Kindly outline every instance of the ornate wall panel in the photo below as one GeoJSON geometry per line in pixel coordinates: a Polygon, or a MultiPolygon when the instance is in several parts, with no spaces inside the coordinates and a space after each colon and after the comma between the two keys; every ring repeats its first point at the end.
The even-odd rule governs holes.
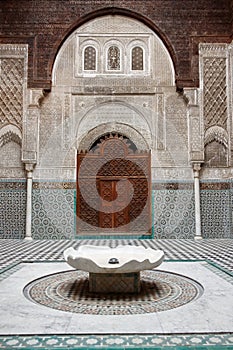
{"type": "Polygon", "coordinates": [[[206,129],[214,125],[218,125],[226,129],[227,127],[227,97],[226,66],[226,58],[211,57],[209,58],[204,58],[204,79],[203,83],[204,89],[204,123],[206,129]]]}
{"type": "Polygon", "coordinates": [[[230,147],[228,135],[229,135],[231,122],[229,118],[230,114],[230,83],[228,49],[229,51],[228,44],[202,44],[199,46],[200,62],[200,79],[202,95],[202,111],[204,124],[205,138],[205,156],[206,166],[211,167],[217,167],[228,166],[229,159],[230,155],[229,151],[230,147]],[[222,139],[221,135],[225,136],[222,139]],[[211,135],[212,140],[209,140],[211,135]]]}
{"type": "Polygon", "coordinates": [[[81,150],[86,150],[90,149],[92,142],[98,139],[99,135],[103,135],[107,132],[111,132],[116,133],[123,134],[129,138],[136,146],[139,150],[146,150],[150,149],[149,145],[140,133],[132,127],[126,124],[121,123],[117,122],[108,122],[110,123],[105,123],[100,125],[93,129],[89,130],[89,131],[83,138],[77,147],[81,150]]]}
{"type": "Polygon", "coordinates": [[[63,109],[62,118],[62,143],[63,143],[62,147],[65,151],[69,150],[72,142],[72,131],[71,131],[73,127],[72,123],[71,112],[71,98],[70,94],[64,94],[63,101],[63,106],[62,111],[63,109]]]}
{"type": "Polygon", "coordinates": [[[25,177],[21,160],[22,135],[23,133],[23,124],[25,116],[26,103],[27,63],[27,45],[0,44],[0,177],[14,178],[25,177]]]}
{"type": "Polygon", "coordinates": [[[78,234],[92,234],[98,232],[101,234],[115,234],[119,233],[128,234],[149,234],[151,229],[150,184],[150,152],[134,152],[122,137],[110,135],[110,137],[103,140],[95,149],[85,153],[81,152],[78,154],[77,181],[77,230],[78,234]]]}
{"type": "Polygon", "coordinates": [[[35,182],[33,185],[32,206],[32,235],[33,239],[70,239],[74,238],[75,217],[74,210],[74,197],[75,189],[65,189],[63,183],[43,183],[43,184],[35,182]]]}
{"type": "Polygon", "coordinates": [[[51,138],[52,137],[56,138],[56,134],[58,133],[61,140],[62,124],[62,103],[61,96],[55,94],[51,94],[45,98],[43,102],[41,107],[40,120],[40,141],[39,139],[40,154],[47,150],[47,146],[51,138]]]}
{"type": "Polygon", "coordinates": [[[73,32],[64,43],[62,49],[57,56],[54,66],[53,75],[53,80],[56,86],[76,86],[90,92],[92,90],[101,89],[103,91],[106,84],[101,78],[90,80],[87,76],[97,76],[104,73],[109,82],[108,91],[112,89],[119,90],[119,85],[121,90],[123,86],[129,89],[129,85],[125,79],[121,80],[117,82],[114,77],[110,83],[111,75],[122,73],[129,76],[131,82],[140,79],[140,85],[136,84],[135,88],[139,88],[142,83],[144,90],[148,85],[148,78],[154,78],[149,80],[153,87],[155,81],[157,86],[175,86],[175,75],[173,65],[166,47],[157,35],[149,28],[141,22],[129,17],[128,18],[119,15],[111,16],[107,15],[98,17],[86,23],[73,32]],[[150,60],[145,59],[143,69],[132,70],[131,49],[136,46],[139,46],[139,42],[144,51],[144,58],[149,57],[157,64],[151,64],[150,60]],[[92,61],[86,67],[90,70],[83,70],[84,51],[87,46],[95,47],[97,55],[96,67],[92,61]],[[111,52],[113,54],[114,65],[110,64],[111,52]],[[122,51],[117,53],[115,49],[111,51],[110,48],[116,48],[117,46],[122,51]],[[83,84],[80,83],[80,77],[83,77],[83,84]],[[75,56],[75,65],[73,58],[75,56]]]}
{"type": "Polygon", "coordinates": [[[166,142],[165,144],[166,136],[166,119],[165,121],[166,115],[164,109],[164,94],[158,94],[156,95],[157,111],[157,127],[156,125],[157,136],[156,134],[157,145],[156,145],[158,150],[162,150],[166,148],[166,142]]]}
{"type": "MultiPolygon", "coordinates": [[[[81,141],[89,132],[102,126],[103,128],[107,123],[107,126],[113,125],[113,130],[108,130],[104,131],[114,131],[114,126],[119,128],[121,126],[124,132],[132,134],[133,140],[135,144],[142,143],[139,137],[147,144],[146,149],[151,148],[152,139],[150,121],[147,120],[145,111],[141,112],[139,109],[139,97],[130,99],[132,100],[128,103],[125,99],[121,101],[117,100],[110,101],[108,97],[105,103],[101,103],[101,100],[97,101],[94,99],[90,100],[82,99],[90,105],[83,117],[80,114],[80,98],[76,96],[74,97],[75,111],[74,111],[76,119],[80,119],[80,122],[77,124],[78,132],[77,138],[81,141]],[[136,137],[139,141],[134,141],[136,137]]],[[[100,134],[96,137],[98,138],[100,134]]]]}
{"type": "MultiPolygon", "coordinates": [[[[177,239],[193,239],[195,235],[195,211],[194,194],[191,183],[170,183],[157,183],[153,184],[154,218],[154,237],[159,238],[168,239],[172,238],[177,239]]],[[[227,182],[214,181],[210,182],[201,182],[201,219],[202,225],[201,230],[203,238],[233,238],[233,224],[232,220],[233,200],[232,182],[227,182]]]]}
{"type": "Polygon", "coordinates": [[[188,146],[187,113],[187,108],[184,101],[183,97],[178,96],[175,92],[172,94],[166,94],[165,99],[166,130],[166,148],[163,153],[163,150],[161,153],[161,167],[185,167],[191,163],[189,163],[188,146]],[[162,158],[164,154],[164,161],[162,158]]]}
{"type": "MultiPolygon", "coordinates": [[[[34,239],[70,239],[74,238],[75,224],[75,211],[74,207],[75,183],[67,183],[46,181],[48,182],[34,182],[33,187],[33,194],[32,231],[34,239]]],[[[153,230],[155,239],[193,239],[195,234],[195,222],[194,195],[191,183],[180,183],[154,183],[152,193],[154,203],[152,215],[154,225],[153,230]]],[[[233,224],[232,220],[233,200],[233,182],[216,182],[201,183],[201,204],[202,226],[202,234],[204,238],[233,238],[233,224]]],[[[26,181],[1,181],[0,183],[0,238],[7,239],[23,239],[25,235],[26,209],[26,181]]],[[[98,218],[96,221],[96,213],[93,208],[93,213],[89,212],[90,216],[90,226],[92,234],[98,235],[98,218]]],[[[137,206],[134,206],[130,212],[131,218],[139,216],[137,206]]],[[[143,230],[144,226],[140,226],[140,222],[147,219],[146,214],[144,219],[138,222],[137,230],[143,230]]],[[[86,229],[88,225],[84,222],[82,229],[86,229]]],[[[91,200],[94,200],[92,191],[90,192],[91,200]]],[[[147,190],[147,184],[145,184],[145,193],[147,190]]],[[[87,182],[87,190],[90,185],[87,182]]],[[[142,212],[140,217],[144,218],[142,212]]]]}
{"type": "Polygon", "coordinates": [[[175,183],[171,184],[167,183],[168,184],[153,184],[154,210],[154,237],[160,239],[193,239],[195,235],[195,216],[194,195],[191,183],[183,184],[175,183]],[[170,185],[171,189],[168,189],[170,185]]]}
{"type": "Polygon", "coordinates": [[[20,239],[24,238],[25,234],[26,214],[26,182],[22,181],[11,181],[7,180],[5,181],[1,180],[0,183],[0,238],[5,239],[20,239]]]}
{"type": "Polygon", "coordinates": [[[3,127],[4,125],[11,124],[16,125],[22,131],[22,126],[24,110],[27,73],[27,45],[15,45],[7,44],[5,45],[0,45],[0,121],[0,127],[3,127]]]}
{"type": "Polygon", "coordinates": [[[1,77],[0,92],[1,100],[0,109],[2,118],[1,122],[3,125],[6,124],[11,123],[15,124],[21,128],[22,126],[23,102],[23,90],[24,68],[24,59],[20,58],[5,58],[0,60],[1,66],[1,77]]]}
{"type": "Polygon", "coordinates": [[[222,184],[217,182],[213,183],[201,184],[201,208],[202,234],[203,238],[232,238],[232,213],[231,194],[229,188],[229,183],[222,184]]]}
{"type": "Polygon", "coordinates": [[[21,160],[22,135],[18,127],[12,124],[8,124],[0,129],[0,177],[5,178],[24,178],[25,176],[23,164],[21,160]]]}

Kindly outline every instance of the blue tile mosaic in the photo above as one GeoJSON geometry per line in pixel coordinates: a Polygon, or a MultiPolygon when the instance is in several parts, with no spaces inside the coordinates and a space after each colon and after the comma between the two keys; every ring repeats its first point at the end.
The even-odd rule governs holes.
{"type": "Polygon", "coordinates": [[[25,236],[26,216],[26,182],[22,180],[15,181],[8,180],[0,182],[0,238],[6,239],[7,238],[21,239],[25,236]]]}
{"type": "MultiPolygon", "coordinates": [[[[88,238],[87,236],[77,237],[75,231],[75,201],[75,182],[65,183],[61,181],[55,182],[47,180],[43,182],[33,182],[32,205],[32,235],[34,239],[59,239],[88,238]]],[[[172,183],[152,183],[152,234],[151,238],[163,239],[193,239],[195,235],[195,208],[193,186],[192,182],[186,183],[176,182],[172,183]]],[[[203,238],[233,238],[232,212],[233,208],[233,181],[228,180],[224,182],[215,180],[210,182],[205,181],[201,182],[201,208],[202,230],[203,238]]],[[[26,217],[26,180],[20,180],[6,179],[0,181],[0,238],[21,239],[25,237],[26,217]]],[[[99,235],[89,237],[92,238],[100,238],[99,235]]],[[[107,236],[108,239],[118,237],[107,236]]],[[[130,237],[133,238],[140,238],[140,236],[130,237]]],[[[129,238],[126,234],[123,238],[129,238]]]]}
{"type": "Polygon", "coordinates": [[[32,237],[35,239],[70,239],[74,238],[74,193],[75,189],[46,189],[33,189],[32,202],[32,237]]]}
{"type": "Polygon", "coordinates": [[[231,238],[233,237],[231,232],[232,220],[231,194],[229,189],[221,189],[223,190],[215,189],[205,189],[201,191],[201,210],[202,234],[203,238],[231,238]]]}
{"type": "Polygon", "coordinates": [[[157,334],[149,335],[128,335],[124,334],[108,335],[51,335],[33,336],[35,335],[15,336],[11,335],[7,336],[0,336],[0,349],[68,349],[105,349],[115,349],[113,350],[122,349],[120,350],[129,349],[139,350],[148,349],[168,349],[183,350],[188,349],[192,350],[197,349],[201,350],[218,349],[233,349],[233,335],[230,333],[222,334],[196,334],[184,335],[180,334],[166,335],[157,334]]]}
{"type": "Polygon", "coordinates": [[[159,189],[153,191],[154,203],[154,237],[159,239],[163,238],[172,239],[189,239],[194,238],[195,232],[195,210],[194,197],[193,190],[185,189],[159,189]]]}

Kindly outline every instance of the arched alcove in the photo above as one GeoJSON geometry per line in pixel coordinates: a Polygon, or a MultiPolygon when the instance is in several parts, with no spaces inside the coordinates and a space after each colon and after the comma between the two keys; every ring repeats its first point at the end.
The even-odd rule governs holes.
{"type": "Polygon", "coordinates": [[[115,14],[114,16],[108,15],[96,17],[83,24],[71,33],[63,43],[58,52],[54,63],[52,76],[53,86],[68,85],[76,86],[80,83],[76,78],[84,78],[89,75],[95,77],[105,75],[112,76],[118,74],[150,77],[155,79],[158,86],[175,86],[175,71],[172,57],[164,43],[156,33],[143,23],[134,18],[115,14]],[[132,71],[131,62],[132,47],[131,43],[136,40],[143,49],[146,59],[142,69],[132,71]],[[91,46],[95,53],[96,65],[92,62],[91,66],[95,67],[95,69],[87,70],[85,68],[83,59],[86,48],[91,46]],[[111,47],[115,47],[114,52],[118,51],[118,69],[107,69],[107,57],[111,47]]]}
{"type": "Polygon", "coordinates": [[[23,168],[23,164],[21,160],[21,153],[22,137],[21,132],[18,127],[15,126],[15,125],[9,124],[0,129],[0,167],[3,168],[18,168],[22,169],[23,168]]]}
{"type": "Polygon", "coordinates": [[[213,126],[213,127],[208,128],[205,134],[205,166],[208,167],[224,167],[228,166],[228,136],[226,131],[221,127],[217,126],[213,126]]]}
{"type": "Polygon", "coordinates": [[[97,233],[101,236],[108,235],[146,235],[151,234],[151,169],[150,151],[138,151],[134,143],[126,137],[115,133],[107,133],[92,143],[89,151],[79,151],[77,155],[77,211],[76,215],[77,231],[77,235],[88,235],[97,233]]]}
{"type": "MultiPolygon", "coordinates": [[[[66,44],[69,41],[73,34],[77,32],[82,28],[97,20],[103,23],[103,28],[108,29],[103,22],[105,18],[109,17],[112,23],[116,18],[123,18],[125,23],[133,21],[137,24],[138,27],[143,26],[156,36],[162,44],[165,50],[166,50],[174,68],[174,78],[177,64],[177,58],[172,44],[169,39],[168,35],[162,31],[163,30],[147,17],[144,16],[138,12],[122,8],[109,7],[105,7],[91,12],[85,16],[80,18],[75,22],[73,24],[65,34],[62,41],[60,39],[55,43],[54,48],[55,56],[51,56],[49,62],[49,70],[52,74],[53,77],[55,67],[57,63],[58,57],[66,44]]],[[[138,33],[138,29],[136,27],[135,33],[138,33]]]]}

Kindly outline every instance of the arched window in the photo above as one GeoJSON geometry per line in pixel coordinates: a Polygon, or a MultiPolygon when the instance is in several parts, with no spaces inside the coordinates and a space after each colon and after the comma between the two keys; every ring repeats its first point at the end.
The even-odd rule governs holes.
{"type": "Polygon", "coordinates": [[[142,70],[144,69],[143,54],[143,49],[141,47],[137,46],[132,49],[131,64],[131,69],[134,70],[142,70]]]}
{"type": "Polygon", "coordinates": [[[228,135],[226,131],[222,128],[218,126],[214,126],[207,129],[207,130],[205,134],[205,166],[210,167],[224,167],[228,166],[228,135]]]}
{"type": "Polygon", "coordinates": [[[116,46],[111,46],[108,48],[107,57],[107,70],[120,70],[120,49],[116,46]]]}
{"type": "Polygon", "coordinates": [[[84,70],[96,70],[96,50],[93,46],[89,46],[85,48],[84,53],[84,70]]]}
{"type": "Polygon", "coordinates": [[[205,165],[208,167],[226,167],[227,165],[227,149],[224,144],[223,144],[216,140],[211,141],[213,142],[208,143],[205,147],[205,165]]]}

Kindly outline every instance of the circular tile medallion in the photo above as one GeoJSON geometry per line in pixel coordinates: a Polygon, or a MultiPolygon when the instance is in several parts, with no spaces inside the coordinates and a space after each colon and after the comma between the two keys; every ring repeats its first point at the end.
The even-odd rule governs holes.
{"type": "Polygon", "coordinates": [[[24,295],[30,300],[34,302],[54,309],[76,313],[98,315],[124,315],[139,314],[159,312],[172,309],[188,303],[196,299],[202,295],[203,289],[199,283],[189,278],[173,273],[157,270],[145,271],[141,272],[141,291],[139,294],[121,293],[90,293],[88,289],[88,273],[81,271],[76,271],[72,270],[48,275],[30,282],[24,289],[24,295]]]}

